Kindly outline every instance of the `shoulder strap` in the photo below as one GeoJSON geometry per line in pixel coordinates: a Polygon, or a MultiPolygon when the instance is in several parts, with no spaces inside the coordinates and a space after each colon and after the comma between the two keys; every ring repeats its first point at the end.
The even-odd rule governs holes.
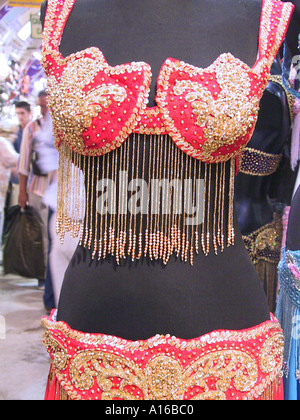
{"type": "Polygon", "coordinates": [[[43,34],[43,50],[51,50],[57,52],[60,44],[62,35],[67,21],[72,10],[76,0],[48,0],[47,9],[45,19],[43,34]]]}
{"type": "Polygon", "coordinates": [[[263,62],[265,68],[266,64],[270,68],[285,37],[292,15],[294,9],[294,5],[288,2],[284,2],[277,0],[263,0],[263,6],[261,18],[259,41],[259,53],[256,66],[262,62],[263,62]]]}

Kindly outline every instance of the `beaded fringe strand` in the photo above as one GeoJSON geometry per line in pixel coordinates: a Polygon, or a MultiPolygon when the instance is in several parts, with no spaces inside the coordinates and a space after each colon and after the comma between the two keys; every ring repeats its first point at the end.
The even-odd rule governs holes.
{"type": "Polygon", "coordinates": [[[102,259],[110,255],[115,257],[117,264],[129,256],[134,261],[147,256],[152,260],[161,259],[165,265],[172,254],[193,265],[195,255],[202,251],[207,256],[212,248],[215,254],[234,244],[233,208],[235,165],[235,159],[230,160],[230,168],[225,161],[214,165],[203,163],[183,153],[167,135],[144,135],[136,134],[117,149],[103,156],[82,157],[61,143],[60,149],[57,225],[57,230],[62,242],[67,231],[74,237],[79,237],[81,245],[92,250],[92,258],[102,259]]]}

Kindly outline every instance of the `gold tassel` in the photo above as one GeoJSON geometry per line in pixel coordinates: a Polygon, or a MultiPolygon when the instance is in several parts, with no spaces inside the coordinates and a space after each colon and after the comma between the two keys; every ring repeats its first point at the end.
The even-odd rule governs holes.
{"type": "Polygon", "coordinates": [[[228,238],[227,245],[228,247],[232,245],[234,245],[235,241],[234,222],[234,191],[235,171],[235,167],[236,165],[235,158],[232,158],[230,162],[230,169],[229,190],[229,199],[228,220],[228,238]]]}

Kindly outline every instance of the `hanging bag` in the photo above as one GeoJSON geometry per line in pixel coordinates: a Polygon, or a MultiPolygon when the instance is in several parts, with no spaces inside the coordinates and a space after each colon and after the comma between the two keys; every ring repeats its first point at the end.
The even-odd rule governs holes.
{"type": "Polygon", "coordinates": [[[13,206],[8,212],[5,226],[3,252],[3,262],[4,274],[16,274],[24,277],[41,279],[45,278],[45,272],[44,255],[41,222],[39,215],[33,207],[27,206],[24,210],[19,206],[13,206]]]}

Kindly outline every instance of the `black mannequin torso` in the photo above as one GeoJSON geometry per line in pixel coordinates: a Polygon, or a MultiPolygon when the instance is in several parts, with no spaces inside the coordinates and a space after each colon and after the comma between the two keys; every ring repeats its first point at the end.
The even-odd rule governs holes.
{"type": "Polygon", "coordinates": [[[288,225],[286,246],[288,250],[295,251],[300,251],[300,186],[298,189],[293,199],[291,206],[288,225]]]}
{"type": "MultiPolygon", "coordinates": [[[[182,338],[192,338],[217,329],[245,329],[259,324],[270,318],[266,298],[254,268],[243,245],[236,220],[236,244],[217,256],[212,251],[207,258],[203,254],[196,256],[193,267],[172,257],[165,268],[160,261],[150,262],[145,259],[132,264],[128,261],[118,268],[110,258],[99,262],[91,261],[90,252],[79,246],[65,275],[58,312],[58,319],[67,322],[72,328],[86,332],[110,334],[133,340],[148,338],[156,334],[170,334],[182,338]]],[[[155,82],[160,68],[167,57],[177,58],[199,67],[207,67],[221,54],[229,51],[252,67],[256,59],[261,0],[207,0],[203,1],[187,0],[155,0],[139,2],[135,0],[77,0],[63,35],[60,50],[64,56],[90,46],[99,46],[110,66],[135,61],[146,61],[152,66],[153,79],[149,105],[154,106],[155,82]],[[74,33],[81,34],[76,39],[74,33]]]]}

